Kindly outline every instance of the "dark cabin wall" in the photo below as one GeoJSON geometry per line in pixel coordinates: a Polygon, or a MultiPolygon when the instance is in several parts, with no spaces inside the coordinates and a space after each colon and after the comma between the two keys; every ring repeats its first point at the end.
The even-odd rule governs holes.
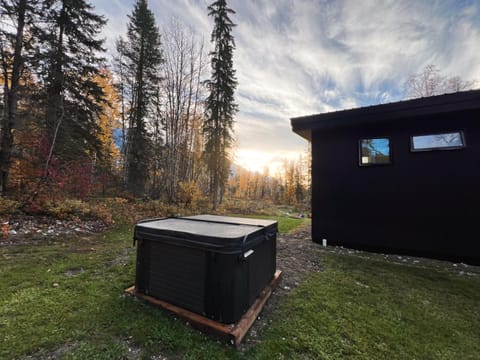
{"type": "Polygon", "coordinates": [[[346,126],[313,131],[313,143],[312,173],[313,181],[312,204],[312,234],[314,241],[321,242],[324,237],[331,244],[349,247],[416,255],[424,255],[480,263],[480,110],[450,114],[406,119],[353,127],[346,126]],[[450,131],[463,130],[467,147],[460,150],[410,152],[410,135],[450,131]],[[372,137],[390,137],[393,163],[389,165],[363,167],[359,165],[359,139],[372,137]]]}

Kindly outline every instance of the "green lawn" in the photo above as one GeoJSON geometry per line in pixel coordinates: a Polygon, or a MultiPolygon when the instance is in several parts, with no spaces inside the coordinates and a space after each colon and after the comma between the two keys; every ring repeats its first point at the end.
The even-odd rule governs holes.
{"type": "Polygon", "coordinates": [[[303,218],[281,217],[272,216],[264,215],[252,215],[237,214],[230,216],[263,219],[272,220],[276,220],[278,223],[278,231],[281,233],[287,233],[296,228],[301,224],[306,221],[310,221],[309,219],[303,218]]]}
{"type": "MultiPolygon", "coordinates": [[[[447,273],[437,269],[393,264],[380,260],[365,259],[325,252],[322,259],[325,271],[312,275],[287,297],[281,299],[279,308],[274,312],[270,328],[260,335],[263,343],[245,353],[240,353],[194,330],[165,312],[123,294],[123,290],[134,282],[134,250],[132,243],[131,227],[122,227],[97,237],[68,239],[49,244],[0,248],[0,359],[20,358],[26,355],[72,359],[99,359],[148,358],[154,354],[179,359],[265,358],[339,359],[347,357],[365,359],[475,359],[480,353],[480,279],[447,273]]],[[[282,218],[279,224],[282,232],[299,224],[302,220],[282,218]]]]}
{"type": "Polygon", "coordinates": [[[255,358],[268,359],[274,354],[274,358],[331,359],[480,359],[480,279],[479,275],[467,276],[428,266],[428,261],[417,266],[398,264],[377,259],[330,253],[324,253],[322,261],[326,271],[314,274],[293,292],[277,312],[273,325],[265,335],[263,345],[257,349],[255,358]]]}

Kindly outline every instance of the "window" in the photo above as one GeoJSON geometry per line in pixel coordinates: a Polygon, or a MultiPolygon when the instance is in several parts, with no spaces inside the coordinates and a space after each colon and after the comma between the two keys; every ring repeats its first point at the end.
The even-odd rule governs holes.
{"type": "Polygon", "coordinates": [[[414,136],[411,137],[411,150],[415,152],[418,151],[446,150],[459,149],[465,147],[465,143],[462,131],[457,131],[445,133],[433,134],[414,136]]]}
{"type": "Polygon", "coordinates": [[[360,142],[360,165],[364,166],[375,165],[385,165],[391,163],[391,157],[390,138],[371,138],[369,139],[362,139],[360,142]]]}

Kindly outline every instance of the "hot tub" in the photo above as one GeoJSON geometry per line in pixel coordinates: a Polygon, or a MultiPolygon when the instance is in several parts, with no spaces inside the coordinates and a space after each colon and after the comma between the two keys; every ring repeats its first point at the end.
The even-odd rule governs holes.
{"type": "Polygon", "coordinates": [[[207,215],[198,215],[189,217],[169,218],[142,221],[136,224],[134,231],[134,238],[137,243],[137,259],[135,287],[137,292],[157,298],[226,324],[236,323],[253,303],[261,291],[274,276],[276,269],[276,236],[278,228],[276,221],[207,215]]]}

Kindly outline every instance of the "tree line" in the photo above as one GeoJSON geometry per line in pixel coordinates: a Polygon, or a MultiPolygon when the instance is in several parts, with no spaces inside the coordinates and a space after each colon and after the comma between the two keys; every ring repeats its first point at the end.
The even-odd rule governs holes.
{"type": "MultiPolygon", "coordinates": [[[[214,210],[226,196],[273,200],[286,203],[302,202],[308,195],[308,173],[298,162],[285,165],[281,176],[272,176],[266,170],[262,175],[243,171],[232,172],[233,120],[238,109],[234,96],[237,82],[233,61],[235,46],[232,17],[235,13],[224,0],[213,1],[205,10],[212,20],[211,49],[190,30],[176,20],[159,27],[146,0],[137,0],[128,16],[126,33],[116,40],[115,49],[109,54],[100,36],[107,19],[96,13],[93,5],[87,0],[1,0],[0,12],[0,195],[20,198],[27,205],[58,197],[75,197],[84,198],[94,195],[120,195],[158,199],[172,203],[189,201],[197,196],[208,196],[214,210]]],[[[413,75],[407,84],[409,97],[427,96],[471,88],[475,82],[467,82],[457,77],[443,77],[435,66],[429,65],[421,73],[413,75]]]]}
{"type": "Polygon", "coordinates": [[[311,196],[311,166],[310,149],[304,154],[300,155],[298,159],[294,160],[284,160],[281,168],[278,174],[270,174],[270,169],[266,166],[262,173],[249,171],[241,167],[237,166],[228,181],[227,191],[230,198],[247,199],[262,201],[270,201],[276,204],[295,205],[304,205],[299,207],[309,208],[311,196]]]}
{"type": "Polygon", "coordinates": [[[160,28],[146,0],[137,0],[128,16],[126,34],[116,40],[116,52],[106,59],[107,52],[100,34],[107,21],[88,0],[3,0],[0,6],[0,69],[1,73],[0,191],[2,195],[21,195],[28,203],[40,197],[65,196],[85,197],[94,194],[123,193],[175,202],[194,193],[208,194],[214,209],[223,201],[230,172],[234,117],[237,110],[234,95],[237,83],[233,61],[235,46],[232,31],[235,25],[231,18],[235,13],[224,0],[213,1],[206,10],[213,21],[211,40],[212,50],[207,53],[203,41],[179,22],[173,21],[160,28]]]}

